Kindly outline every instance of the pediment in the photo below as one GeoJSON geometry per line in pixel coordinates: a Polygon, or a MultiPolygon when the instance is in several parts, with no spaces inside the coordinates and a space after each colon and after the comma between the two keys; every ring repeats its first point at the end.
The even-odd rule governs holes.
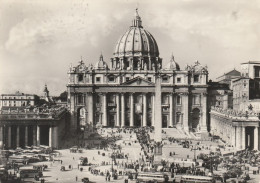
{"type": "Polygon", "coordinates": [[[134,78],[126,82],[122,83],[122,85],[133,86],[154,86],[154,83],[147,80],[141,77],[138,77],[134,78]]]}

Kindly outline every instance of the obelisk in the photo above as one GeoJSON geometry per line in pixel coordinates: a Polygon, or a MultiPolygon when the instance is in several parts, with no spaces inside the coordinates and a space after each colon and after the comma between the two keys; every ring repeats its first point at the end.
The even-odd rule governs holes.
{"type": "Polygon", "coordinates": [[[154,149],[154,159],[153,164],[155,165],[159,165],[161,164],[162,156],[162,115],[161,96],[161,78],[159,74],[160,73],[156,73],[155,86],[155,121],[154,125],[155,131],[154,140],[155,144],[154,149]]]}
{"type": "Polygon", "coordinates": [[[162,114],[161,97],[161,77],[157,74],[156,73],[155,88],[155,121],[154,126],[155,130],[155,134],[154,138],[155,142],[161,142],[162,140],[162,114]]]}

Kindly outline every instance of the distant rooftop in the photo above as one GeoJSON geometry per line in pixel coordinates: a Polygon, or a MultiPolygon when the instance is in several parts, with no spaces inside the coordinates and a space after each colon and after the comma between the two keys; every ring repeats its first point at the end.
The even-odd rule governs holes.
{"type": "Polygon", "coordinates": [[[247,61],[249,62],[240,63],[243,64],[260,64],[260,61],[247,61]]]}
{"type": "Polygon", "coordinates": [[[226,73],[225,73],[222,75],[216,78],[217,79],[218,79],[226,75],[236,76],[240,76],[240,72],[238,71],[234,68],[234,69],[226,73]]]}
{"type": "Polygon", "coordinates": [[[1,94],[1,96],[35,96],[35,94],[28,94],[22,93],[19,91],[17,91],[13,94],[1,94]]]}

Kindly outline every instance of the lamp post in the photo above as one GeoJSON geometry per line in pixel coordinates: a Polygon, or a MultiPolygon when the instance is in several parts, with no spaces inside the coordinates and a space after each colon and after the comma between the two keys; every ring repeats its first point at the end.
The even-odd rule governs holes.
{"type": "Polygon", "coordinates": [[[195,148],[192,148],[193,151],[194,149],[194,156],[195,168],[196,166],[196,150],[198,150],[198,148],[195,144],[195,148]]]}

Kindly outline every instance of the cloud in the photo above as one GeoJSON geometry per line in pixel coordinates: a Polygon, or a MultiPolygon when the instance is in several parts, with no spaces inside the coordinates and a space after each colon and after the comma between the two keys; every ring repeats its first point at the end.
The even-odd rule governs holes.
{"type": "Polygon", "coordinates": [[[79,1],[67,0],[39,0],[35,1],[27,0],[21,2],[0,0],[0,26],[3,25],[0,30],[0,67],[5,69],[0,69],[0,92],[12,92],[23,89],[30,93],[40,93],[45,82],[49,85],[51,91],[58,93],[63,91],[67,82],[66,72],[70,63],[76,64],[82,55],[86,64],[97,62],[101,50],[107,62],[112,55],[114,46],[121,35],[127,30],[131,23],[137,3],[139,8],[139,13],[143,21],[144,28],[151,32],[157,41],[164,66],[169,61],[172,51],[182,68],[198,59],[202,63],[208,65],[211,78],[217,77],[224,66],[231,69],[250,59],[255,60],[260,60],[260,18],[260,1],[254,0],[249,3],[244,0],[235,0],[227,1],[223,0],[215,1],[201,0],[169,1],[165,0],[159,1],[114,0],[107,3],[103,0],[92,1],[84,0],[79,1]]]}

